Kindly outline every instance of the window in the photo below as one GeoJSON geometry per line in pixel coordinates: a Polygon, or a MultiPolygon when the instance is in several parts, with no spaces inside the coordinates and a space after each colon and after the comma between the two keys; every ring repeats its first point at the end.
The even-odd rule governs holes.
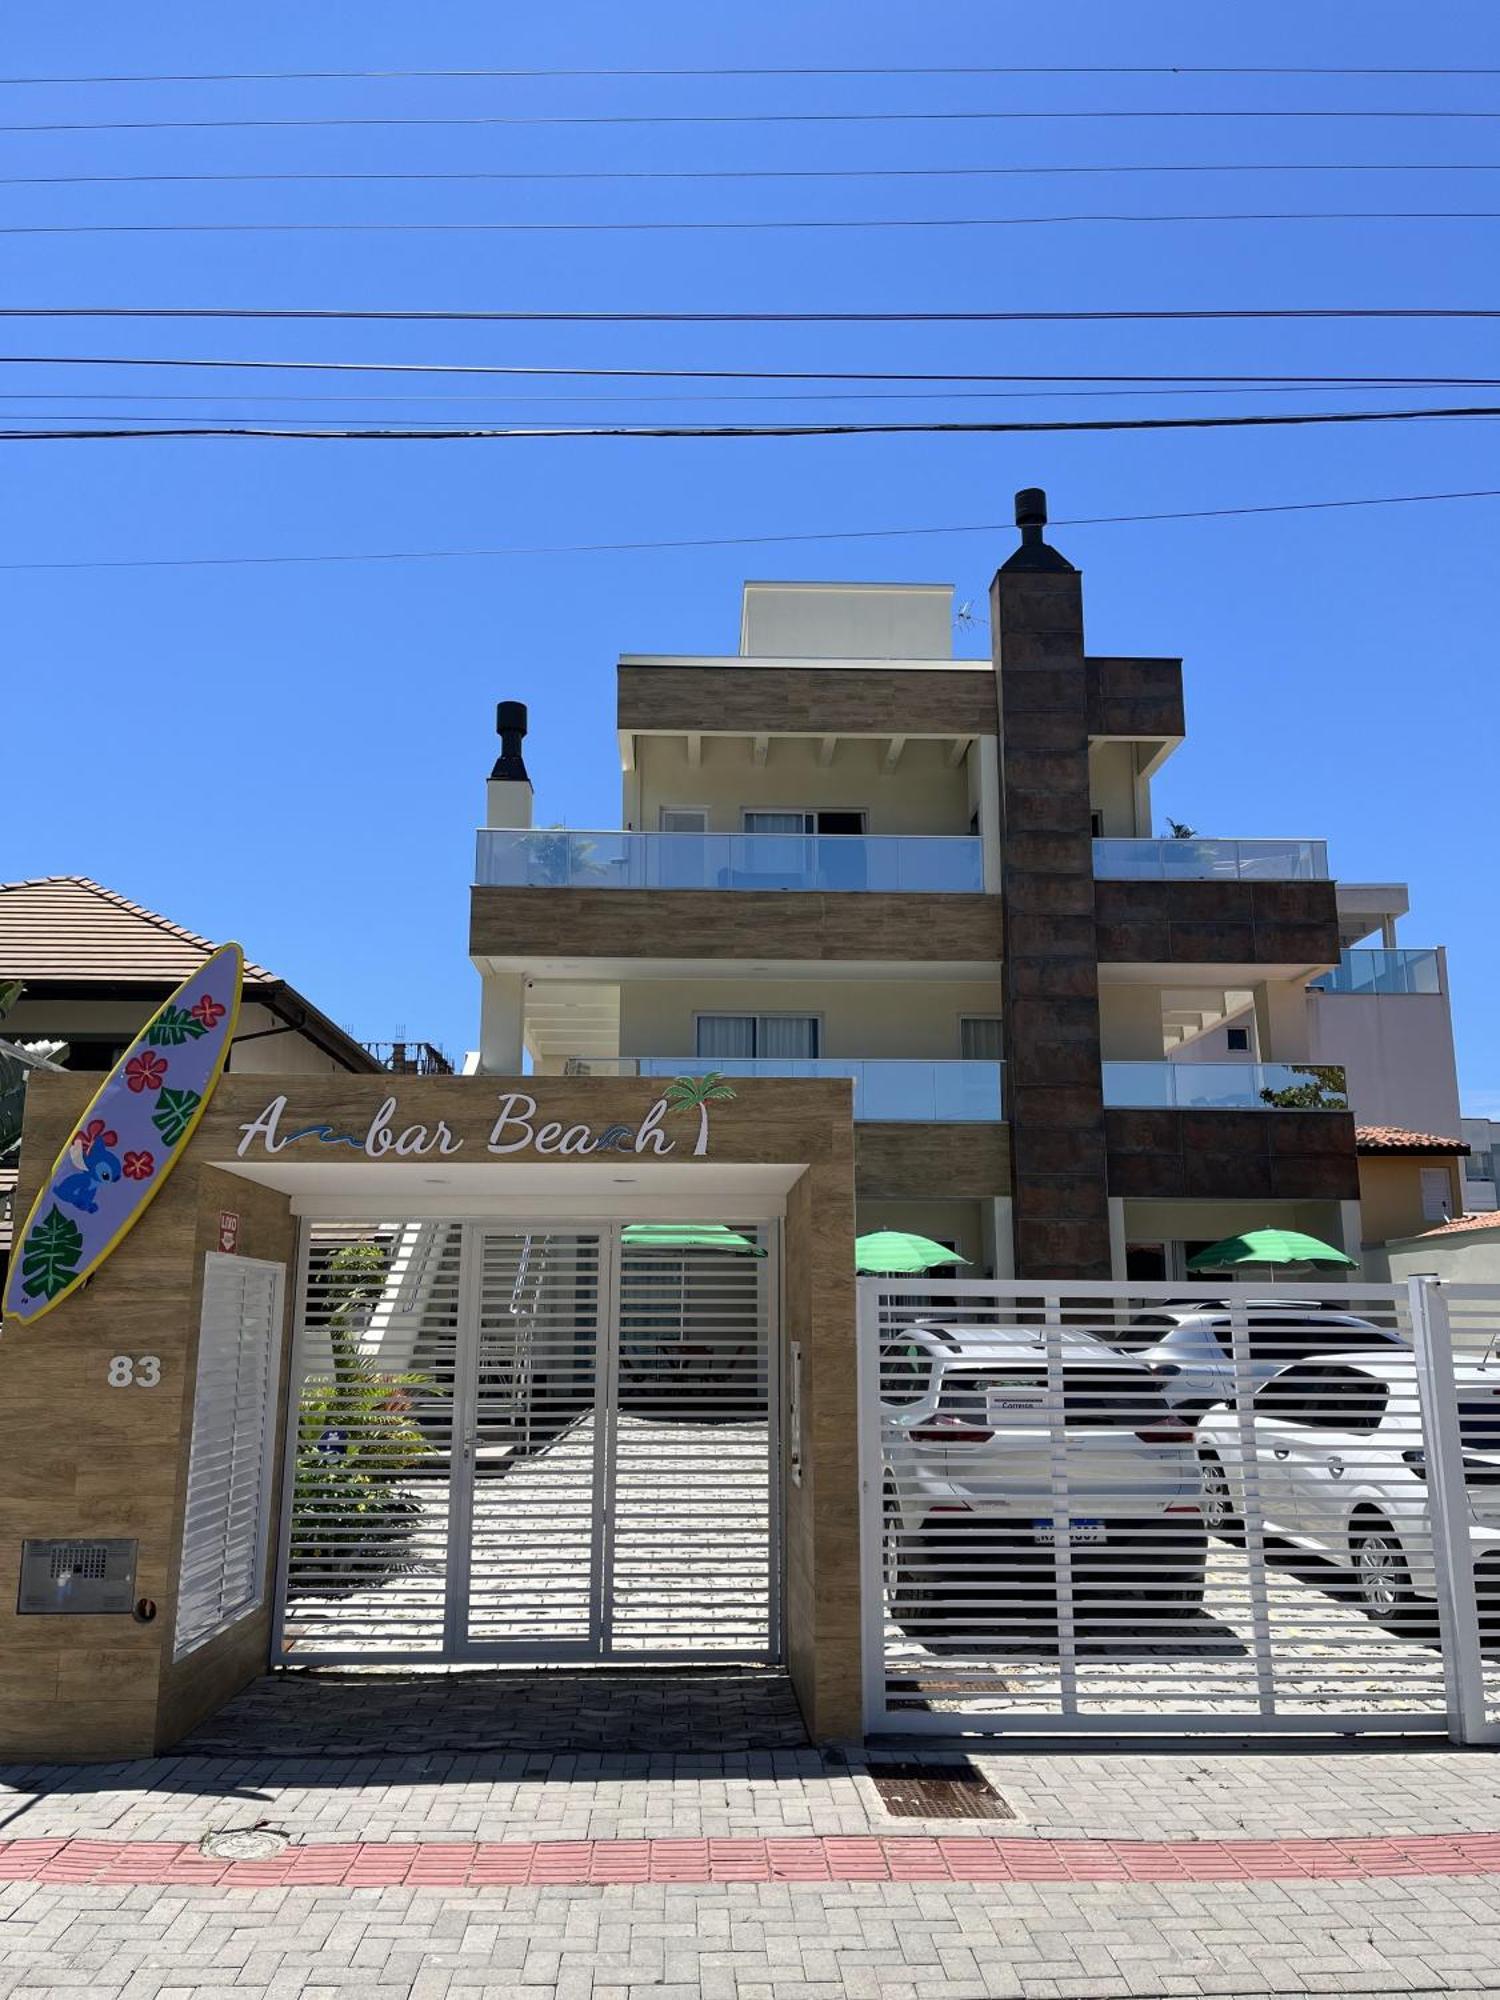
{"type": "Polygon", "coordinates": [[[1102,810],[1094,809],[1090,811],[1091,832],[1092,838],[1102,838],[1104,833],[1104,818],[1102,810]]]}
{"type": "Polygon", "coordinates": [[[743,830],[748,834],[762,833],[802,835],[816,834],[833,835],[862,835],[866,829],[866,816],[863,810],[786,811],[745,810],[743,814],[743,830]]]}
{"type": "Polygon", "coordinates": [[[1291,1369],[1261,1390],[1253,1402],[1257,1414],[1278,1420],[1346,1434],[1371,1435],[1379,1428],[1390,1397],[1389,1386],[1362,1371],[1344,1366],[1311,1363],[1291,1369]]]}
{"type": "Polygon", "coordinates": [[[744,1016],[724,1015],[698,1015],[696,1022],[696,1054],[700,1057],[719,1059],[790,1058],[816,1059],[820,1045],[820,1019],[787,1015],[744,1016]]]}
{"type": "Polygon", "coordinates": [[[960,1052],[962,1059],[1000,1061],[1003,1057],[1002,1020],[998,1017],[964,1016],[960,1018],[960,1052]]]}
{"type": "Polygon", "coordinates": [[[666,833],[678,833],[701,834],[708,831],[708,812],[706,808],[663,806],[659,809],[659,831],[666,833]]]}
{"type": "Polygon", "coordinates": [[[284,1275],[282,1264],[212,1253],[205,1260],[197,1371],[189,1458],[174,1657],[180,1659],[259,1606],[263,1598],[272,1486],[284,1275]]]}
{"type": "Polygon", "coordinates": [[[933,1356],[925,1346],[915,1342],[899,1342],[882,1347],[880,1354],[880,1400],[893,1407],[906,1408],[921,1402],[929,1392],[934,1366],[933,1356]]]}
{"type": "Polygon", "coordinates": [[[1452,1211],[1451,1186],[1448,1171],[1444,1168],[1421,1168],[1420,1173],[1422,1212],[1425,1221],[1440,1222],[1448,1219],[1452,1211]]]}
{"type": "Polygon", "coordinates": [[[1228,1027],[1226,1031],[1226,1048],[1229,1053],[1250,1053],[1251,1045],[1249,1027],[1228,1027]]]}

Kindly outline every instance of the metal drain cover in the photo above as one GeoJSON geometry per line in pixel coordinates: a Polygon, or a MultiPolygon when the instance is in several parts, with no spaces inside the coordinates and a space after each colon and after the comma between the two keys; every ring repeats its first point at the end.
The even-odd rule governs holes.
{"type": "Polygon", "coordinates": [[[1014,1819],[1014,1812],[977,1769],[968,1760],[944,1762],[887,1762],[871,1765],[869,1772],[887,1812],[893,1816],[929,1819],[1014,1819]]]}
{"type": "Polygon", "coordinates": [[[199,1844],[200,1852],[209,1857],[230,1860],[250,1860],[270,1858],[282,1852],[289,1844],[289,1835],[270,1828],[254,1827],[222,1830],[205,1835],[199,1844]]]}

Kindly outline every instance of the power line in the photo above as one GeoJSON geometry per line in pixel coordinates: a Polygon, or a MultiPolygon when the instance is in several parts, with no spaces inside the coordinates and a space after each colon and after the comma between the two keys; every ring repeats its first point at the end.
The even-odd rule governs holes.
{"type": "Polygon", "coordinates": [[[1479,77],[1500,75],[1500,69],[1475,66],[1065,65],[901,65],[881,66],[733,66],[579,67],[305,70],[197,73],[144,73],[0,77],[0,86],[293,81],[742,78],[931,76],[938,77],[1001,76],[1202,76],[1479,77]]]}
{"type": "Polygon", "coordinates": [[[805,112],[408,115],[346,115],[43,122],[0,125],[0,132],[14,134],[190,130],[262,130],[348,128],[480,128],[722,126],[865,124],[1213,120],[1367,120],[1490,122],[1500,119],[1500,111],[1459,109],[1273,108],[1188,109],[1170,107],[1151,110],[1117,108],[805,112]]]}
{"type": "Polygon", "coordinates": [[[775,168],[364,171],[164,172],[0,176],[0,186],[19,186],[262,183],[360,183],[725,181],[950,178],[997,178],[1087,175],[1257,173],[1500,173],[1500,162],[1244,162],[1240,163],[1152,163],[997,166],[775,168]]]}
{"type": "Polygon", "coordinates": [[[1289,412],[1219,416],[1116,418],[1019,421],[860,421],[793,424],[505,426],[312,428],[265,424],[182,424],[155,430],[78,427],[37,432],[0,431],[0,441],[90,441],[136,439],[255,438],[308,441],[468,441],[514,439],[602,438],[675,439],[805,438],[830,436],[1055,433],[1224,429],[1404,422],[1433,419],[1465,420],[1500,416],[1499,405],[1425,408],[1391,411],[1289,412]]]}
{"type": "Polygon", "coordinates": [[[1309,211],[1183,212],[1144,214],[1097,212],[998,217],[795,219],[697,219],[577,221],[298,221],[41,224],[0,224],[0,236],[49,236],[212,233],[243,234],[288,233],[638,233],[983,229],[1080,225],[1149,225],[1255,223],[1471,222],[1500,220],[1500,211],[1309,211]]]}
{"type": "Polygon", "coordinates": [[[1431,307],[1122,308],[1082,310],[660,310],[163,307],[157,306],[5,306],[0,306],[0,319],[120,319],[501,324],[1078,324],[1137,322],[1222,322],[1382,320],[1489,320],[1500,318],[1500,307],[1431,307]]]}
{"type": "MultiPolygon", "coordinates": [[[[552,555],[651,552],[1012,532],[1013,521],[958,525],[772,534],[767,535],[485,548],[203,557],[72,559],[54,562],[0,562],[0,572],[245,567],[518,558],[552,555]]],[[[1053,528],[1153,523],[1499,498],[1500,488],[1379,496],[1094,517],[1063,517],[1052,521],[1053,528]]]]}
{"type": "Polygon", "coordinates": [[[0,366],[65,366],[377,374],[453,375],[529,379],[589,379],[922,383],[1085,383],[1149,385],[1205,384],[1218,386],[1267,385],[1277,386],[1432,388],[1500,386],[1495,378],[1469,375],[1168,373],[854,371],[566,366],[550,365],[404,362],[363,362],[265,358],[38,355],[0,355],[0,366]]]}

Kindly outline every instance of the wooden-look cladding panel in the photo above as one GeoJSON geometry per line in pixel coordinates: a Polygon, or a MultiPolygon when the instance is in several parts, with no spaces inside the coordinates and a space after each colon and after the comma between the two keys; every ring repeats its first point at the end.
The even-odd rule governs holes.
{"type": "Polygon", "coordinates": [[[1242,963],[1302,965],[1337,962],[1340,950],[1335,885],[1327,881],[1171,881],[1095,880],[1094,895],[1099,961],[1157,964],[1242,963]]]}
{"type": "Polygon", "coordinates": [[[477,886],[471,892],[470,954],[477,958],[633,958],[860,961],[991,962],[1000,960],[1002,931],[999,899],[979,894],[851,892],[504,888],[477,886]]]}
{"type": "Polygon", "coordinates": [[[1253,1200],[1286,1199],[1356,1200],[1360,1194],[1353,1114],[1315,1111],[1184,1111],[1153,1109],[1112,1109],[1105,1112],[1109,1194],[1120,1197],[1253,1200]]]}
{"type": "Polygon", "coordinates": [[[1086,661],[1089,735],[1093,737],[1152,739],[1181,737],[1186,734],[1181,661],[1177,659],[1090,656],[1086,661]]]}
{"type": "Polygon", "coordinates": [[[995,735],[997,719],[993,679],[983,665],[945,667],[741,667],[731,663],[721,667],[621,666],[618,671],[618,727],[624,731],[771,734],[791,733],[949,735],[995,735]]]}
{"type": "Polygon", "coordinates": [[[1011,1190],[1010,1140],[1007,1127],[1002,1123],[866,1122],[855,1126],[855,1172],[857,1193],[861,1199],[979,1199],[1008,1195],[1011,1190]]]}

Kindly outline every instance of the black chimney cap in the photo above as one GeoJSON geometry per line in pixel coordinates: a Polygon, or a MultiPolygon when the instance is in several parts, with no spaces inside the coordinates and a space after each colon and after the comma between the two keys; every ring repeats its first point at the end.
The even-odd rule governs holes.
{"type": "Polygon", "coordinates": [[[1031,488],[1018,491],[1015,496],[1015,520],[1021,531],[1021,545],[1001,567],[1006,571],[1041,571],[1070,572],[1075,567],[1047,543],[1042,534],[1048,519],[1046,492],[1042,489],[1031,488]]]}
{"type": "Polygon", "coordinates": [[[490,773],[491,781],[530,782],[521,747],[528,728],[528,712],[525,704],[517,701],[501,701],[496,707],[496,729],[501,741],[501,751],[490,773]]]}

